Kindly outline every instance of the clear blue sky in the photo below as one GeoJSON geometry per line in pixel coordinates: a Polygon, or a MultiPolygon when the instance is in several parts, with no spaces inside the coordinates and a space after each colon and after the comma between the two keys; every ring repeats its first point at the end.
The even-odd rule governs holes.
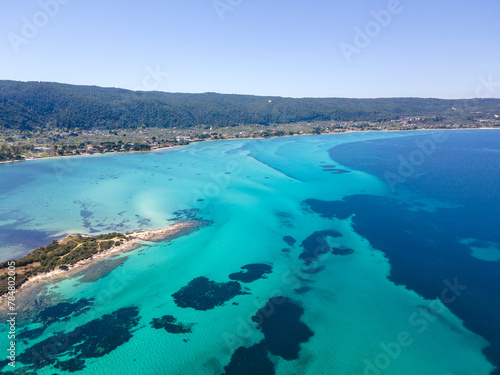
{"type": "MultiPolygon", "coordinates": [[[[496,0],[399,0],[399,7],[386,0],[215,0],[59,0],[65,4],[43,10],[39,0],[0,0],[0,79],[48,81],[138,89],[153,89],[172,92],[212,92],[301,97],[381,97],[404,96],[453,98],[475,97],[482,78],[500,82],[500,2],[496,0]],[[392,7],[391,21],[378,26],[372,13],[392,7]],[[372,35],[368,41],[355,41],[356,28],[366,31],[367,26],[372,35]],[[343,51],[347,45],[358,49],[347,60],[343,51]],[[162,72],[155,81],[150,69],[162,72]],[[35,24],[35,29],[26,26],[26,20],[35,24]],[[223,20],[213,5],[218,3],[223,20]]],[[[500,97],[500,83],[480,92],[482,96],[500,97]]],[[[48,4],[58,0],[41,0],[48,4]]]]}

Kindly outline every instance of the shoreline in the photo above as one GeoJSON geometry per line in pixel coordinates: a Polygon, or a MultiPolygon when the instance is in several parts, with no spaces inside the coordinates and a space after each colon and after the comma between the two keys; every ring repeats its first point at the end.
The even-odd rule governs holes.
{"type": "Polygon", "coordinates": [[[145,154],[157,152],[160,152],[203,142],[215,142],[222,141],[241,140],[264,139],[268,139],[292,137],[315,135],[331,135],[336,134],[338,135],[351,133],[372,132],[401,132],[434,131],[469,130],[500,130],[500,127],[482,127],[478,128],[457,128],[435,129],[425,129],[403,130],[381,130],[377,129],[369,130],[351,130],[339,132],[312,134],[299,134],[268,137],[235,138],[221,139],[212,139],[201,141],[195,141],[185,145],[180,145],[156,148],[148,151],[137,151],[117,152],[99,153],[78,155],[51,156],[40,158],[35,158],[19,160],[0,161],[0,165],[2,164],[42,160],[85,157],[111,155],[126,154],[132,153],[141,154],[145,154]]]}
{"type": "Polygon", "coordinates": [[[100,153],[88,154],[72,155],[54,156],[50,156],[37,158],[33,158],[20,160],[16,160],[0,161],[0,164],[12,163],[23,162],[43,160],[55,159],[70,158],[75,158],[86,157],[99,156],[110,155],[125,154],[134,153],[143,154],[166,150],[181,147],[186,145],[178,145],[176,146],[172,146],[156,148],[148,151],[137,151],[115,152],[100,153]]]}
{"type": "MultiPolygon", "coordinates": [[[[157,242],[175,236],[185,230],[194,230],[200,227],[200,223],[193,221],[185,221],[176,223],[164,228],[153,230],[138,231],[126,234],[127,240],[121,244],[95,254],[88,258],[79,261],[72,265],[66,265],[66,270],[59,267],[57,269],[28,278],[26,281],[16,288],[16,294],[31,287],[51,280],[61,275],[64,275],[70,272],[78,270],[86,266],[109,257],[113,255],[133,250],[141,246],[140,242],[144,241],[157,242]]],[[[0,296],[0,304],[8,297],[7,293],[0,296]]],[[[61,241],[73,235],[69,235],[58,241],[61,241]]]]}

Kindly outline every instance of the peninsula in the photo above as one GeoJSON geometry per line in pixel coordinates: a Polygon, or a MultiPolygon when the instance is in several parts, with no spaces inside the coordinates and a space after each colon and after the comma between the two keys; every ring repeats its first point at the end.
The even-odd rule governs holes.
{"type": "Polygon", "coordinates": [[[15,261],[7,261],[0,264],[0,300],[7,294],[9,275],[9,266],[15,265],[15,286],[17,291],[21,286],[25,287],[30,284],[43,280],[47,280],[57,275],[82,266],[97,259],[105,257],[115,253],[122,252],[134,249],[142,241],[157,241],[173,237],[182,233],[195,230],[201,225],[197,221],[183,221],[161,229],[134,232],[126,234],[121,234],[116,232],[94,236],[88,236],[79,234],[66,236],[62,239],[53,241],[47,246],[38,248],[27,255],[15,261]]]}

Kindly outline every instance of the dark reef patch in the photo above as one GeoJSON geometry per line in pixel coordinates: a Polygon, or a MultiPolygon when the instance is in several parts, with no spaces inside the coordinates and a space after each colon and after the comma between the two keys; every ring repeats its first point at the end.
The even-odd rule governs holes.
{"type": "Polygon", "coordinates": [[[337,169],[335,165],[320,165],[320,168],[322,168],[322,171],[326,172],[330,172],[333,174],[339,174],[350,173],[350,171],[345,170],[338,168],[337,169]]]}
{"type": "Polygon", "coordinates": [[[291,236],[287,235],[283,237],[283,240],[289,245],[287,246],[293,247],[296,242],[296,239],[291,236]]]}
{"type": "Polygon", "coordinates": [[[133,330],[138,324],[139,320],[137,307],[127,307],[93,320],[67,333],[58,333],[53,336],[34,345],[17,356],[19,362],[28,365],[30,369],[41,369],[47,366],[52,365],[70,372],[78,371],[84,368],[84,361],[88,358],[95,358],[104,356],[130,340],[133,330]],[[59,361],[59,358],[65,358],[69,356],[74,356],[68,360],[59,361]]]}
{"type": "Polygon", "coordinates": [[[349,255],[354,253],[354,250],[349,248],[342,248],[334,247],[331,249],[331,253],[335,255],[343,255],[341,256],[349,255]]]}
{"type": "Polygon", "coordinates": [[[198,277],[190,281],[188,285],[183,287],[177,292],[172,295],[176,304],[180,307],[185,308],[191,307],[197,310],[208,310],[224,304],[227,301],[238,295],[249,294],[242,291],[241,286],[238,282],[232,281],[226,283],[222,282],[217,283],[205,277],[198,277]]]}
{"type": "Polygon", "coordinates": [[[30,339],[32,340],[37,338],[41,336],[45,331],[47,327],[48,326],[44,326],[32,329],[25,329],[20,332],[17,336],[18,339],[30,339]]]}
{"type": "Polygon", "coordinates": [[[309,291],[313,289],[312,288],[307,286],[303,286],[299,288],[294,290],[295,293],[300,294],[304,294],[309,291]]]}
{"type": "Polygon", "coordinates": [[[79,204],[81,207],[80,211],[80,215],[82,219],[83,226],[88,229],[89,233],[95,233],[99,231],[95,229],[96,225],[92,225],[92,223],[90,219],[93,214],[93,213],[89,208],[93,205],[89,202],[76,200],[74,203],[79,204]]]}
{"type": "Polygon", "coordinates": [[[230,363],[223,369],[225,370],[224,375],[274,375],[275,371],[274,366],[268,356],[267,351],[263,344],[259,343],[248,348],[244,347],[239,347],[233,354],[230,363]]]}
{"type": "MultiPolygon", "coordinates": [[[[8,359],[0,361],[0,370],[7,366],[11,362],[9,361],[11,360],[8,359]]],[[[6,371],[2,372],[2,375],[14,375],[14,372],[10,371],[6,371]]]]}
{"type": "Polygon", "coordinates": [[[269,299],[265,306],[259,310],[252,320],[262,332],[265,338],[260,342],[250,347],[239,347],[233,354],[230,362],[224,369],[223,375],[271,375],[275,374],[275,370],[273,362],[269,359],[269,353],[287,360],[293,360],[299,358],[300,344],[308,341],[314,334],[307,325],[299,321],[305,310],[286,297],[279,296],[269,299]]]}
{"type": "Polygon", "coordinates": [[[48,307],[41,311],[38,315],[38,321],[42,322],[46,325],[60,320],[73,314],[75,316],[79,315],[89,310],[90,306],[94,305],[94,299],[88,299],[82,298],[74,303],[68,302],[62,302],[50,307],[48,307]]]}
{"type": "Polygon", "coordinates": [[[300,319],[304,312],[303,308],[296,304],[286,297],[274,297],[267,302],[266,306],[259,310],[252,319],[262,331],[265,337],[262,343],[267,350],[274,355],[279,356],[286,360],[293,360],[298,358],[300,350],[300,344],[308,341],[314,334],[300,319]]]}
{"type": "Polygon", "coordinates": [[[86,219],[87,218],[93,215],[93,212],[83,209],[81,210],[80,211],[80,216],[86,219]]]}
{"type": "Polygon", "coordinates": [[[290,259],[291,259],[291,249],[289,248],[283,248],[281,251],[281,252],[285,258],[290,259]]]}
{"type": "Polygon", "coordinates": [[[169,221],[180,222],[182,221],[199,220],[199,210],[197,209],[183,209],[185,210],[180,210],[173,212],[174,217],[173,219],[169,219],[169,221]]]}
{"type": "MultiPolygon", "coordinates": [[[[200,227],[209,226],[213,224],[213,221],[204,219],[199,215],[201,210],[197,209],[183,209],[185,210],[180,210],[173,212],[174,217],[172,219],[168,219],[168,221],[175,222],[193,221],[197,222],[199,228],[200,227]]],[[[170,236],[167,238],[171,239],[178,238],[178,237],[189,233],[197,229],[195,226],[190,228],[186,228],[186,231],[180,231],[178,236],[170,236]]]]}
{"type": "Polygon", "coordinates": [[[54,366],[55,367],[64,371],[73,372],[80,371],[84,369],[85,367],[85,362],[83,359],[79,358],[75,358],[64,361],[57,361],[54,366]]]}
{"type": "Polygon", "coordinates": [[[46,329],[52,324],[58,322],[68,320],[72,316],[77,316],[89,310],[94,303],[94,299],[88,299],[82,298],[74,302],[62,302],[53,306],[47,307],[38,313],[33,320],[36,323],[42,324],[43,326],[32,329],[24,329],[16,336],[20,339],[35,339],[41,336],[46,329]]]}
{"type": "Polygon", "coordinates": [[[293,220],[294,218],[292,214],[286,212],[278,211],[277,210],[276,214],[282,225],[288,228],[292,228],[294,227],[293,220]]]}
{"type": "Polygon", "coordinates": [[[229,275],[229,279],[247,283],[249,283],[265,277],[266,274],[272,273],[272,267],[268,265],[264,264],[249,264],[240,268],[246,271],[241,271],[237,273],[233,273],[229,275]]]}
{"type": "Polygon", "coordinates": [[[291,249],[289,248],[284,248],[280,251],[285,254],[289,254],[291,253],[291,249]]]}
{"type": "Polygon", "coordinates": [[[312,280],[312,279],[300,277],[301,276],[296,276],[299,281],[303,283],[314,283],[317,281],[312,280]]]}
{"type": "Polygon", "coordinates": [[[154,329],[165,329],[168,333],[178,334],[191,333],[192,331],[191,329],[194,323],[189,324],[185,324],[178,322],[174,316],[170,315],[166,315],[161,318],[154,318],[150,323],[154,329]]]}
{"type": "Polygon", "coordinates": [[[306,199],[303,203],[310,207],[311,210],[316,213],[325,218],[336,218],[342,220],[349,218],[353,213],[352,209],[343,201],[324,201],[313,199],[306,199]]]}
{"type": "Polygon", "coordinates": [[[313,233],[303,241],[301,245],[305,250],[299,255],[299,258],[303,260],[306,265],[317,259],[321,254],[327,253],[331,251],[330,247],[326,241],[326,237],[340,237],[342,236],[340,232],[333,230],[325,230],[321,231],[317,231],[313,233]]]}
{"type": "Polygon", "coordinates": [[[303,271],[304,273],[313,274],[318,273],[322,271],[327,267],[324,266],[317,266],[319,267],[309,268],[304,268],[303,271]]]}
{"type": "Polygon", "coordinates": [[[343,174],[350,173],[350,171],[338,169],[335,170],[330,173],[335,174],[343,174]]]}

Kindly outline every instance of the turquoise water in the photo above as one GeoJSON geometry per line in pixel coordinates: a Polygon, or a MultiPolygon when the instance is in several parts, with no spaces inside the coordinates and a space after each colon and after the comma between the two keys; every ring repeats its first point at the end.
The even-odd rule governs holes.
{"type": "MultiPolygon", "coordinates": [[[[386,244],[381,244],[359,221],[371,201],[345,214],[327,215],[323,211],[329,204],[311,205],[307,201],[338,202],[360,196],[405,202],[404,216],[413,211],[429,218],[465,206],[463,201],[434,196],[404,183],[392,186],[374,166],[382,164],[382,151],[372,152],[371,146],[384,142],[406,146],[388,157],[396,161],[399,154],[417,149],[414,140],[431,138],[432,132],[378,132],[268,139],[206,142],[161,152],[55,159],[0,165],[0,260],[7,260],[68,233],[90,233],[125,232],[166,227],[187,212],[212,223],[193,233],[165,243],[149,243],[131,252],[118,256],[120,266],[111,267],[98,278],[87,282],[79,275],[54,280],[27,296],[19,295],[18,304],[29,305],[36,299],[41,306],[90,301],[88,306],[45,326],[47,319],[39,316],[42,306],[27,321],[19,322],[18,332],[44,327],[42,335],[18,340],[18,367],[30,366],[26,354],[34,347],[43,349],[36,374],[68,373],[53,365],[79,357],[78,374],[223,374],[238,348],[265,347],[264,354],[246,356],[245,363],[267,358],[276,374],[489,374],[495,369],[486,353],[490,340],[470,323],[479,317],[461,312],[431,293],[418,292],[423,281],[398,279],[392,271],[401,263],[386,244]],[[239,284],[242,292],[218,306],[204,310],[180,307],[171,296],[200,276],[219,283],[231,283],[229,276],[248,264],[272,265],[272,272],[252,282],[239,284]],[[261,308],[281,311],[279,301],[274,307],[265,303],[273,297],[284,297],[303,310],[299,321],[290,319],[289,327],[272,334],[282,343],[299,341],[297,356],[278,355],[271,348],[271,334],[251,320],[261,308]],[[151,321],[170,314],[192,332],[176,334],[152,327],[151,321]],[[310,237],[320,249],[318,256],[306,265],[301,244],[310,237]],[[366,153],[355,156],[366,164],[349,165],[347,155],[351,146],[366,153]],[[66,342],[74,335],[92,343],[90,349],[66,342]],[[135,308],[115,319],[106,317],[125,308],[135,308]],[[346,149],[342,163],[330,150],[346,149]],[[67,341],[50,349],[53,336],[67,341]],[[321,251],[325,246],[343,250],[336,253],[321,251]],[[284,240],[285,235],[297,240],[293,245],[284,240]],[[321,237],[319,231],[336,231],[327,236],[321,237]],[[105,342],[116,342],[116,347],[107,347],[105,342]]],[[[476,231],[455,240],[470,249],[467,257],[498,267],[496,238],[484,238],[476,231]]],[[[437,156],[432,151],[418,167],[432,169],[437,156]]],[[[386,237],[401,236],[392,227],[376,229],[386,237]]],[[[425,179],[427,171],[416,170],[407,178],[425,179]]],[[[6,325],[1,325],[1,345],[7,347],[6,325]]],[[[460,140],[480,131],[454,132],[460,140]]],[[[254,367],[238,373],[262,373],[254,367]]],[[[452,136],[446,142],[451,150],[456,142],[452,136]]],[[[444,275],[452,281],[457,273],[444,275]]]]}

